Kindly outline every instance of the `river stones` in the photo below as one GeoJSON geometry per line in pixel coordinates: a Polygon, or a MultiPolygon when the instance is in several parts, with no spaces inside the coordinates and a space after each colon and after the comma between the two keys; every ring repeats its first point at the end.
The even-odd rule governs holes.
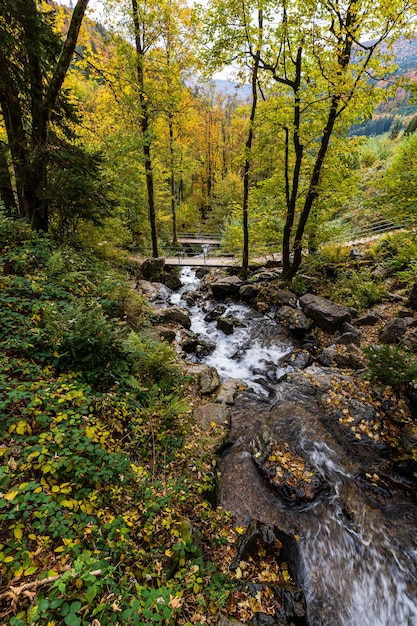
{"type": "Polygon", "coordinates": [[[204,431],[205,435],[208,440],[208,444],[213,454],[220,454],[225,447],[227,443],[231,417],[230,409],[225,404],[218,404],[211,402],[197,406],[193,412],[193,418],[197,425],[204,431]]]}
{"type": "Polygon", "coordinates": [[[191,321],[189,311],[184,307],[171,307],[166,309],[159,312],[160,316],[167,322],[173,322],[178,324],[184,328],[189,329],[191,326],[191,321]]]}
{"type": "Polygon", "coordinates": [[[241,286],[239,291],[241,300],[245,302],[251,302],[257,298],[259,294],[260,288],[256,285],[248,284],[244,284],[246,285],[241,286]]]}
{"type": "Polygon", "coordinates": [[[234,297],[238,296],[243,282],[239,277],[235,276],[227,276],[222,278],[215,282],[209,283],[213,296],[220,299],[228,297],[234,297]]]}
{"type": "Polygon", "coordinates": [[[197,375],[197,383],[199,390],[202,395],[209,395],[215,392],[219,388],[220,384],[220,379],[217,371],[215,367],[209,366],[208,365],[203,367],[201,371],[197,375]]]}
{"type": "Polygon", "coordinates": [[[165,258],[148,258],[142,263],[141,270],[143,278],[146,280],[154,282],[160,280],[160,275],[165,265],[165,258]]]}
{"type": "Polygon", "coordinates": [[[277,311],[277,319],[284,322],[292,334],[301,338],[305,337],[312,325],[311,321],[307,317],[301,310],[288,305],[284,305],[277,311]]]}
{"type": "Polygon", "coordinates": [[[244,382],[238,379],[228,378],[221,386],[215,400],[216,403],[223,403],[229,405],[233,405],[235,401],[238,391],[246,388],[247,386],[244,382]]]}
{"type": "Polygon", "coordinates": [[[379,335],[379,339],[382,343],[387,344],[394,344],[398,343],[402,336],[406,334],[407,328],[407,323],[404,318],[395,318],[388,322],[381,331],[379,335]]]}
{"type": "Polygon", "coordinates": [[[194,354],[198,357],[203,357],[207,356],[213,352],[216,347],[215,343],[207,340],[191,332],[190,334],[183,342],[181,346],[183,351],[187,354],[194,354]]]}
{"type": "Polygon", "coordinates": [[[139,280],[136,284],[136,290],[145,298],[150,302],[154,302],[158,300],[162,301],[166,301],[171,296],[172,292],[165,284],[158,282],[152,282],[145,280],[139,280]]]}
{"type": "Polygon", "coordinates": [[[267,479],[270,485],[278,494],[285,503],[291,506],[303,506],[311,503],[323,492],[327,485],[318,473],[299,455],[292,450],[287,442],[278,440],[265,423],[250,444],[251,455],[258,469],[267,479]]]}
{"type": "Polygon", "coordinates": [[[275,526],[264,524],[256,520],[251,520],[237,546],[236,556],[231,564],[230,568],[241,582],[240,596],[248,596],[248,606],[252,606],[254,614],[250,624],[254,626],[280,625],[285,626],[292,624],[299,626],[307,626],[306,607],[304,595],[299,585],[304,576],[302,560],[296,538],[284,532],[275,526]]]}
{"type": "Polygon", "coordinates": [[[224,334],[228,335],[233,334],[234,330],[234,321],[232,318],[228,317],[221,316],[217,318],[217,320],[216,325],[217,329],[221,330],[224,334]]]}
{"type": "Polygon", "coordinates": [[[351,312],[349,308],[335,303],[322,297],[311,294],[306,294],[300,298],[299,302],[305,314],[312,319],[319,328],[328,332],[334,332],[340,328],[344,322],[350,321],[351,317],[351,312]]]}

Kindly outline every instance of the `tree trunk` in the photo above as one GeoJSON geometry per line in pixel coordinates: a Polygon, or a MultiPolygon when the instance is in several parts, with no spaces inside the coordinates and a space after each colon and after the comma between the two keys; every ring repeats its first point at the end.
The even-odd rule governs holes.
{"type": "Polygon", "coordinates": [[[13,190],[8,161],[7,156],[8,149],[6,144],[0,143],[0,197],[4,204],[5,205],[6,213],[9,217],[17,217],[18,211],[16,202],[13,190]]]}
{"type": "Polygon", "coordinates": [[[301,82],[302,58],[302,48],[298,47],[297,56],[295,66],[295,78],[291,85],[294,92],[294,119],[293,142],[295,158],[291,183],[290,186],[289,165],[289,134],[288,129],[285,129],[286,134],[285,155],[285,170],[286,192],[287,211],[283,234],[282,252],[283,274],[284,278],[290,270],[291,262],[290,254],[291,252],[291,236],[294,224],[302,161],[303,160],[304,148],[300,141],[300,123],[301,119],[299,90],[301,82]]]}
{"type": "Polygon", "coordinates": [[[171,202],[172,224],[172,243],[175,247],[178,244],[177,235],[176,201],[176,191],[175,168],[174,140],[173,124],[172,114],[169,117],[169,137],[170,159],[170,180],[171,202]]]}
{"type": "Polygon", "coordinates": [[[153,173],[150,140],[150,120],[148,102],[145,92],[144,59],[146,47],[144,39],[145,37],[145,31],[141,32],[141,27],[137,0],[132,0],[133,18],[137,61],[136,68],[139,92],[139,99],[141,110],[141,119],[140,123],[143,145],[143,151],[148,203],[148,212],[150,225],[153,257],[159,258],[154,188],[153,173]]]}
{"type": "Polygon", "coordinates": [[[15,176],[16,193],[19,205],[19,213],[27,218],[34,230],[48,231],[47,173],[48,161],[48,139],[50,120],[68,70],[74,51],[83,19],[89,0],[78,0],[72,16],[67,35],[64,41],[51,78],[48,84],[44,85],[42,49],[38,40],[42,36],[41,19],[35,0],[22,0],[18,19],[28,66],[29,84],[23,86],[19,84],[9,69],[7,60],[0,49],[0,103],[5,123],[15,176]],[[29,95],[26,103],[22,93],[26,88],[29,95]]]}

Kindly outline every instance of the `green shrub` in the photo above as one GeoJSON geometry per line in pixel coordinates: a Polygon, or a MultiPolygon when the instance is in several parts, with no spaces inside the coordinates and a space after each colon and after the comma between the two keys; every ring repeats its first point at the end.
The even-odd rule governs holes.
{"type": "Polygon", "coordinates": [[[55,364],[59,371],[82,371],[89,382],[107,381],[118,372],[128,370],[127,353],[124,344],[128,331],[126,325],[119,321],[109,319],[104,315],[101,305],[96,301],[78,303],[60,308],[57,304],[52,304],[44,313],[44,322],[47,334],[47,339],[56,359],[55,364]]]}
{"type": "Polygon", "coordinates": [[[408,350],[402,347],[386,345],[373,345],[363,349],[366,355],[369,372],[370,377],[392,386],[396,386],[410,382],[416,378],[417,374],[417,358],[408,350]]]}
{"type": "Polygon", "coordinates": [[[350,269],[341,273],[336,282],[331,288],[331,298],[348,306],[353,306],[360,309],[369,307],[379,302],[385,297],[387,292],[383,283],[374,279],[369,270],[354,271],[350,269]]]}

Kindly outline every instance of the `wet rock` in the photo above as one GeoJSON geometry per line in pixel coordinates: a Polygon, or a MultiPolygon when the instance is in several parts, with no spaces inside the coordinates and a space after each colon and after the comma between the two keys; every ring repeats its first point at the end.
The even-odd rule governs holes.
{"type": "Polygon", "coordinates": [[[220,379],[217,371],[215,367],[209,366],[204,366],[201,371],[197,375],[197,382],[199,390],[202,395],[209,395],[215,392],[219,388],[220,384],[220,379]]]}
{"type": "Polygon", "coordinates": [[[303,337],[307,334],[311,327],[311,322],[301,310],[285,305],[280,308],[277,313],[277,319],[285,323],[292,334],[298,337],[303,337]]]}
{"type": "Polygon", "coordinates": [[[136,290],[142,295],[150,302],[161,301],[167,301],[172,294],[172,291],[168,287],[162,283],[156,282],[152,282],[145,280],[139,280],[136,284],[136,290]]]}
{"type": "Polygon", "coordinates": [[[210,283],[210,286],[213,296],[220,299],[228,297],[234,297],[238,296],[243,282],[239,277],[235,276],[227,276],[229,277],[224,277],[214,283],[210,283]]]}
{"type": "Polygon", "coordinates": [[[292,624],[299,626],[307,626],[306,611],[306,605],[304,595],[299,585],[304,578],[304,568],[297,541],[293,536],[272,525],[262,523],[253,519],[248,526],[238,545],[236,556],[231,565],[231,570],[236,570],[244,563],[250,563],[251,567],[255,565],[256,570],[269,569],[273,568],[276,572],[276,582],[252,582],[249,577],[242,582],[242,588],[254,597],[274,599],[268,603],[274,607],[274,612],[270,614],[259,612],[255,614],[250,623],[254,626],[280,625],[285,626],[292,624]],[[282,570],[286,570],[287,579],[282,577],[282,570]]]}
{"type": "Polygon", "coordinates": [[[204,321],[209,322],[217,320],[224,312],[226,309],[226,307],[222,305],[219,305],[214,308],[207,312],[207,313],[204,318],[204,321]]]}
{"type": "Polygon", "coordinates": [[[356,326],[372,326],[379,322],[380,321],[380,317],[376,314],[371,312],[365,314],[355,321],[356,326]]]}
{"type": "Polygon", "coordinates": [[[312,362],[312,357],[310,353],[306,350],[302,350],[300,351],[295,351],[288,355],[283,362],[283,364],[289,365],[296,369],[304,369],[309,366],[312,362]]]}
{"type": "Polygon", "coordinates": [[[161,282],[163,282],[167,287],[173,291],[176,291],[182,287],[182,283],[178,276],[176,274],[165,271],[161,273],[161,282]]]}
{"type": "Polygon", "coordinates": [[[410,292],[407,302],[407,306],[413,310],[417,310],[417,281],[413,286],[410,292]]]}
{"type": "Polygon", "coordinates": [[[221,330],[224,334],[228,335],[233,334],[234,330],[234,323],[232,319],[227,317],[219,316],[221,317],[218,317],[216,325],[217,329],[221,330]]]}
{"type": "Polygon", "coordinates": [[[344,322],[350,321],[352,314],[348,308],[316,295],[310,294],[306,294],[300,298],[299,302],[305,314],[313,320],[317,326],[323,330],[330,332],[334,332],[340,328],[344,322]]]}
{"type": "Polygon", "coordinates": [[[327,485],[320,475],[299,455],[292,450],[287,442],[278,440],[265,423],[250,444],[252,457],[259,470],[267,479],[270,485],[288,506],[303,506],[311,503],[326,489],[327,485]]]}
{"type": "Polygon", "coordinates": [[[234,405],[235,401],[238,391],[246,388],[246,384],[241,380],[232,378],[228,378],[221,386],[217,396],[215,400],[216,403],[223,403],[229,405],[234,405]]]}
{"type": "Polygon", "coordinates": [[[395,318],[387,323],[384,327],[379,334],[379,338],[382,343],[387,344],[394,344],[398,343],[401,338],[406,332],[407,328],[407,324],[403,318],[395,318]]]}
{"type": "Polygon", "coordinates": [[[160,281],[160,275],[164,268],[165,264],[165,258],[150,258],[145,260],[142,264],[141,269],[144,279],[153,282],[160,281]]]}
{"type": "Polygon", "coordinates": [[[187,306],[191,307],[194,306],[197,301],[201,298],[201,294],[199,292],[195,291],[187,291],[183,296],[183,297],[186,302],[187,306]]]}
{"type": "Polygon", "coordinates": [[[153,329],[158,335],[160,339],[169,342],[167,343],[172,343],[174,342],[176,338],[176,334],[175,330],[169,327],[162,326],[158,326],[153,329]]]}
{"type": "Polygon", "coordinates": [[[337,404],[334,403],[332,398],[327,399],[325,395],[321,400],[324,415],[331,425],[333,431],[342,443],[351,445],[358,453],[366,455],[371,448],[375,453],[385,452],[388,448],[381,435],[380,426],[381,422],[381,418],[372,404],[352,398],[341,396],[337,404]],[[363,452],[359,450],[362,448],[363,452]]]}
{"type": "Polygon", "coordinates": [[[260,288],[255,285],[254,285],[249,284],[241,286],[239,291],[241,300],[245,302],[251,302],[255,299],[256,299],[259,294],[259,289],[260,288]]]}
{"type": "Polygon", "coordinates": [[[199,279],[205,278],[203,277],[210,272],[209,271],[209,270],[203,267],[198,267],[195,272],[196,277],[199,279]]]}
{"type": "Polygon", "coordinates": [[[168,322],[173,322],[178,324],[184,328],[189,329],[191,326],[191,322],[189,312],[185,307],[171,307],[167,309],[160,312],[161,317],[168,322]]]}
{"type": "Polygon", "coordinates": [[[184,353],[191,354],[195,354],[202,357],[206,356],[212,353],[216,347],[216,343],[208,341],[195,334],[191,334],[182,344],[182,349],[184,353]]]}

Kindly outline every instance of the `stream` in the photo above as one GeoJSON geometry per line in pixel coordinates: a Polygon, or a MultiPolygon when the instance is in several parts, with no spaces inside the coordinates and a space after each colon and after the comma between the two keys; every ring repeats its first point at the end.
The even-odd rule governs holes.
{"type": "MultiPolygon", "coordinates": [[[[324,425],[314,399],[288,384],[283,376],[289,367],[281,363],[292,350],[291,340],[273,319],[257,312],[245,305],[227,301],[223,315],[233,317],[236,323],[233,334],[227,335],[217,329],[215,321],[206,321],[207,311],[217,305],[204,297],[189,308],[192,323],[191,331],[216,344],[214,351],[199,361],[216,367],[222,381],[229,377],[242,379],[248,387],[233,407],[230,437],[233,444],[224,454],[220,462],[219,504],[232,512],[240,523],[248,523],[252,518],[278,527],[285,531],[299,536],[299,547],[302,559],[301,585],[306,596],[308,623],[312,626],[417,626],[417,506],[410,495],[410,503],[400,488],[397,495],[394,485],[390,502],[387,507],[368,496],[359,479],[373,465],[351,457],[324,425]],[[267,424],[284,441],[289,442],[307,461],[329,486],[328,493],[307,507],[291,508],[272,491],[256,469],[248,450],[251,440],[263,424],[267,424]]],[[[200,282],[191,268],[184,268],[181,275],[182,289],[171,297],[171,304],[184,306],[184,296],[188,291],[198,292],[200,282]]]]}

